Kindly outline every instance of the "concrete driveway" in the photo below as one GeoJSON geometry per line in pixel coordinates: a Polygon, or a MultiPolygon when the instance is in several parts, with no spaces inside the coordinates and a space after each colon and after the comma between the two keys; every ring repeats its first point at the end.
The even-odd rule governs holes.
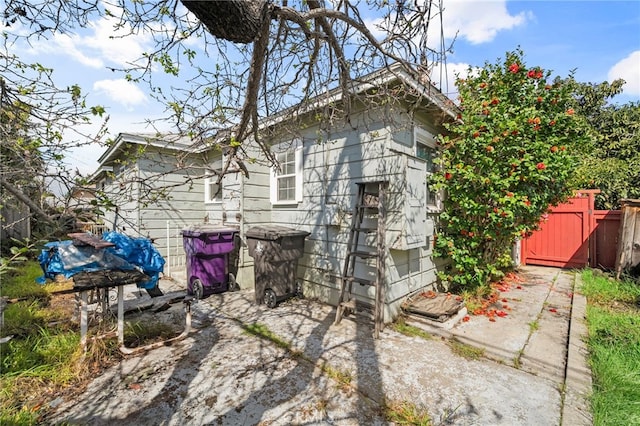
{"type": "MultiPolygon", "coordinates": [[[[181,425],[185,424],[254,425],[316,424],[361,425],[387,424],[382,407],[396,404],[419,407],[428,411],[434,424],[477,425],[568,425],[591,424],[584,397],[591,383],[581,347],[573,347],[583,330],[573,330],[582,314],[571,309],[576,299],[573,274],[556,269],[529,267],[522,270],[523,282],[503,293],[510,306],[509,315],[494,322],[479,316],[446,329],[424,321],[415,320],[410,324],[430,330],[434,338],[407,337],[387,327],[379,340],[374,340],[372,322],[365,317],[347,317],[337,326],[333,325],[335,308],[311,300],[295,299],[282,303],[274,309],[254,305],[252,292],[232,292],[211,296],[193,305],[194,331],[182,341],[125,359],[92,381],[80,397],[58,405],[50,423],[181,425]],[[453,353],[449,344],[451,338],[485,350],[483,357],[470,361],[453,353]]],[[[171,309],[183,309],[178,304],[171,309]]]]}

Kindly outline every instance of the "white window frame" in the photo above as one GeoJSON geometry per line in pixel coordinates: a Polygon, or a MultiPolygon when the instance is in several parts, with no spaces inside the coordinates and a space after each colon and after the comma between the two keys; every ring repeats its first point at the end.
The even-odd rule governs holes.
{"type": "Polygon", "coordinates": [[[221,185],[216,184],[218,178],[216,176],[212,177],[205,178],[204,187],[204,200],[205,204],[217,204],[222,203],[222,190],[218,190],[221,185]],[[215,198],[213,197],[215,194],[215,198]]]}
{"type": "MultiPolygon", "coordinates": [[[[223,180],[217,185],[218,176],[217,176],[206,177],[204,183],[204,200],[205,204],[219,204],[223,202],[223,193],[224,189],[223,180]]],[[[215,160],[213,164],[215,170],[221,170],[223,158],[221,157],[215,160]]]]}
{"type": "MultiPolygon", "coordinates": [[[[437,151],[438,147],[436,141],[436,137],[425,129],[418,126],[414,126],[414,152],[416,157],[418,157],[418,146],[422,145],[437,151]]],[[[425,182],[426,187],[425,189],[427,196],[427,202],[426,206],[428,211],[437,212],[441,211],[442,207],[442,199],[443,195],[442,191],[430,191],[429,184],[425,182]],[[435,194],[432,201],[430,194],[435,194]]],[[[434,165],[434,170],[426,170],[427,181],[431,177],[438,168],[434,165]]],[[[425,166],[426,168],[428,163],[425,160],[425,166]]]]}
{"type": "Polygon", "coordinates": [[[294,173],[283,175],[278,165],[273,167],[270,174],[270,200],[273,205],[290,205],[299,203],[303,201],[303,145],[301,139],[297,139],[293,141],[279,144],[272,147],[271,150],[276,158],[281,154],[294,152],[294,173]],[[295,177],[295,199],[279,199],[278,182],[281,179],[295,177]]]}

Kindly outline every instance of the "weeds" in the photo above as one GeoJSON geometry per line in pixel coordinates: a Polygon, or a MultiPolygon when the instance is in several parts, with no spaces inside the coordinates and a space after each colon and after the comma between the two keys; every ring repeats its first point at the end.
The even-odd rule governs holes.
{"type": "Polygon", "coordinates": [[[291,351],[292,344],[288,342],[277,335],[270,330],[268,328],[266,325],[259,323],[254,323],[250,324],[243,324],[242,327],[245,333],[252,335],[271,341],[279,347],[291,351]]]}
{"type": "Polygon", "coordinates": [[[537,319],[535,320],[530,322],[529,325],[530,333],[532,333],[538,330],[539,328],[539,320],[537,319]]]}
{"type": "Polygon", "coordinates": [[[587,318],[589,333],[588,344],[593,377],[592,411],[595,425],[640,424],[640,411],[637,406],[640,399],[640,318],[640,308],[637,304],[640,294],[640,286],[632,281],[618,281],[591,270],[585,270],[582,274],[583,284],[582,291],[588,297],[587,318]]]}
{"type": "Polygon", "coordinates": [[[124,342],[126,347],[135,347],[175,337],[176,333],[172,327],[166,324],[159,322],[152,323],[141,321],[127,323],[124,332],[124,342]]]}
{"type": "Polygon", "coordinates": [[[383,408],[384,415],[386,420],[395,424],[400,425],[431,426],[432,422],[430,417],[425,409],[420,408],[413,403],[408,401],[400,401],[396,402],[386,403],[383,408]]]}
{"type": "Polygon", "coordinates": [[[513,363],[513,367],[517,369],[520,369],[521,367],[521,361],[524,351],[524,349],[520,349],[515,357],[514,356],[513,363]]]}
{"type": "Polygon", "coordinates": [[[417,327],[410,325],[406,323],[404,317],[400,317],[392,324],[392,328],[396,331],[404,335],[411,337],[418,337],[427,340],[433,339],[433,336],[427,332],[417,327]]]}
{"type": "Polygon", "coordinates": [[[13,299],[4,312],[3,336],[13,335],[12,339],[2,345],[0,356],[0,425],[11,424],[27,425],[36,424],[47,409],[46,401],[54,398],[62,391],[73,385],[80,385],[94,371],[112,361],[118,349],[113,342],[91,341],[85,354],[79,344],[79,335],[76,324],[72,324],[62,302],[73,305],[74,301],[69,299],[51,298],[49,292],[54,286],[36,284],[35,279],[43,274],[37,262],[24,262],[18,269],[6,271],[2,276],[1,290],[3,295],[13,299]]]}
{"type": "Polygon", "coordinates": [[[469,290],[465,290],[462,292],[462,296],[465,302],[466,307],[469,312],[474,312],[482,308],[486,300],[494,291],[489,285],[482,285],[471,291],[469,290]]]}
{"type": "Polygon", "coordinates": [[[464,358],[471,360],[476,360],[484,356],[485,349],[478,348],[468,345],[456,340],[450,340],[448,343],[453,353],[464,358]]]}

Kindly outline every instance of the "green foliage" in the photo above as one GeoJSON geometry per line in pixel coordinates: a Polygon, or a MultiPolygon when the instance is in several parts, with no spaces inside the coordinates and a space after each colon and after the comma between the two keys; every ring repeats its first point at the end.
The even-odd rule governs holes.
{"type": "Polygon", "coordinates": [[[581,290],[584,295],[589,299],[590,303],[599,304],[606,304],[616,302],[621,302],[631,304],[640,302],[640,285],[629,281],[620,281],[608,276],[599,270],[585,269],[582,273],[583,286],[581,290]]]}
{"type": "Polygon", "coordinates": [[[16,262],[5,268],[0,266],[0,271],[2,271],[2,277],[0,281],[0,293],[4,296],[10,298],[28,297],[29,298],[49,298],[48,293],[44,287],[36,282],[36,278],[42,276],[43,272],[38,262],[34,261],[27,261],[23,262],[16,262]]]}
{"type": "Polygon", "coordinates": [[[502,275],[503,271],[511,266],[510,249],[515,239],[527,235],[536,228],[541,217],[551,205],[556,205],[571,195],[570,179],[577,164],[576,155],[585,143],[586,128],[581,117],[576,115],[570,85],[560,80],[549,81],[551,73],[538,67],[526,67],[522,51],[509,52],[502,63],[488,64],[477,73],[470,70],[468,79],[457,81],[462,113],[455,122],[447,125],[447,129],[455,136],[441,138],[443,149],[439,163],[443,172],[434,177],[435,188],[446,190],[447,195],[441,217],[441,230],[436,239],[436,255],[451,258],[452,267],[441,276],[456,288],[474,288],[502,275]]]}
{"type": "Polygon", "coordinates": [[[578,101],[577,113],[585,116],[595,135],[591,146],[585,153],[582,163],[577,172],[576,184],[584,188],[599,188],[602,192],[596,196],[596,209],[616,209],[620,207],[619,200],[623,198],[640,198],[640,103],[636,102],[622,105],[606,104],[606,102],[622,91],[622,80],[617,80],[610,84],[606,82],[598,85],[584,84],[577,84],[575,91],[578,101]]]}
{"type": "Polygon", "coordinates": [[[592,408],[594,425],[640,424],[640,411],[637,406],[640,399],[640,312],[638,302],[640,298],[640,285],[631,281],[618,281],[586,269],[582,274],[583,285],[582,290],[588,298],[587,319],[589,332],[588,345],[593,378],[592,408]]]}

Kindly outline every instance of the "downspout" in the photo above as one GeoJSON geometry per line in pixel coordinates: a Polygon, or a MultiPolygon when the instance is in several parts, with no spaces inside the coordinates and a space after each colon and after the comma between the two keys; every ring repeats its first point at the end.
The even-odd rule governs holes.
{"type": "Polygon", "coordinates": [[[141,210],[140,200],[141,190],[141,186],[140,182],[141,176],[139,164],[139,159],[136,163],[136,171],[137,177],[136,181],[137,185],[136,187],[137,195],[136,193],[137,203],[136,209],[137,215],[137,220],[136,229],[138,236],[142,236],[141,229],[141,217],[142,219],[141,210]]]}
{"type": "MultiPolygon", "coordinates": [[[[239,230],[240,242],[245,241],[245,214],[244,207],[245,209],[244,196],[244,182],[246,178],[243,173],[239,173],[240,177],[240,187],[239,208],[239,212],[240,216],[239,221],[239,230]]],[[[238,268],[242,265],[244,268],[245,262],[245,250],[239,249],[240,256],[238,268]]]]}

